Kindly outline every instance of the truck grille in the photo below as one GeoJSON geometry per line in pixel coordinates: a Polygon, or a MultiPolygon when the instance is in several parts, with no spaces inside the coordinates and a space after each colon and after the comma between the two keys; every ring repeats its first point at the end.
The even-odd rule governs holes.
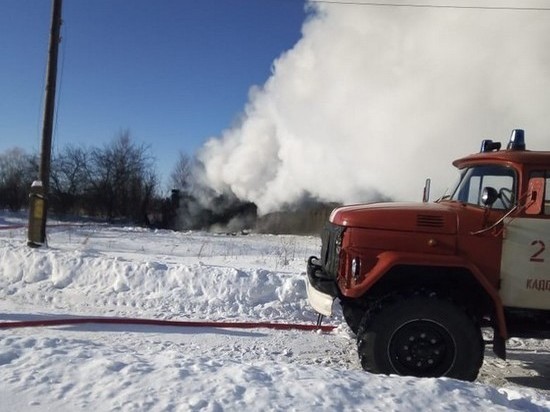
{"type": "Polygon", "coordinates": [[[322,266],[327,274],[336,280],[339,267],[339,258],[343,232],[345,228],[331,223],[327,223],[321,235],[322,240],[321,259],[322,266]]]}
{"type": "Polygon", "coordinates": [[[444,221],[443,216],[439,215],[418,215],[417,218],[417,226],[419,227],[436,228],[442,228],[444,225],[444,221]]]}

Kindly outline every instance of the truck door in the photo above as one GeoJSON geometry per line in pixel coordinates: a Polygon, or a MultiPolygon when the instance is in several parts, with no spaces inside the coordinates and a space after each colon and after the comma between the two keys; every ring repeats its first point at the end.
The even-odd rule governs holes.
{"type": "Polygon", "coordinates": [[[539,309],[550,309],[550,171],[543,172],[545,179],[544,201],[540,213],[537,217],[519,217],[505,223],[505,232],[504,236],[501,263],[501,288],[500,293],[504,306],[520,308],[539,309]]]}

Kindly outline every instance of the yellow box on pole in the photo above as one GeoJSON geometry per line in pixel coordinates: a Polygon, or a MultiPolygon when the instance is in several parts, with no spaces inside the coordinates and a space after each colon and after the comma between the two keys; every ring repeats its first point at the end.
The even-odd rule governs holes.
{"type": "Polygon", "coordinates": [[[39,247],[45,243],[45,236],[46,218],[45,214],[46,210],[46,199],[44,195],[43,187],[41,181],[36,181],[31,185],[30,196],[29,220],[28,229],[28,246],[33,247],[39,247]]]}

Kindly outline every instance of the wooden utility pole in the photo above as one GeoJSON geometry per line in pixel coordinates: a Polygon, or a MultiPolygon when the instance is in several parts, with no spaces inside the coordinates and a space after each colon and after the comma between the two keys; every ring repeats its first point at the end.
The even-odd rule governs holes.
{"type": "Polygon", "coordinates": [[[46,240],[46,231],[47,199],[49,191],[50,166],[51,162],[51,146],[54,120],[58,54],[59,44],[61,40],[60,36],[61,20],[62,0],[52,0],[52,10],[47,71],[47,77],[41,148],[41,153],[39,171],[39,180],[34,182],[31,188],[28,239],[28,245],[32,247],[42,246],[46,240]]]}

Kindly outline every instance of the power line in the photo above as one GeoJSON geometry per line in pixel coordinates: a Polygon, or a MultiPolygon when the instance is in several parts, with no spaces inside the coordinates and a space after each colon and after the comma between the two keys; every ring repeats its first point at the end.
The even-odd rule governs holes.
{"type": "Polygon", "coordinates": [[[525,7],[503,6],[476,6],[454,5],[436,5],[432,4],[394,3],[365,2],[346,0],[309,0],[310,3],[316,3],[336,5],[349,5],[358,6],[381,7],[395,7],[418,8],[427,8],[450,9],[460,9],[483,10],[519,11],[550,11],[550,7],[525,7]]]}

